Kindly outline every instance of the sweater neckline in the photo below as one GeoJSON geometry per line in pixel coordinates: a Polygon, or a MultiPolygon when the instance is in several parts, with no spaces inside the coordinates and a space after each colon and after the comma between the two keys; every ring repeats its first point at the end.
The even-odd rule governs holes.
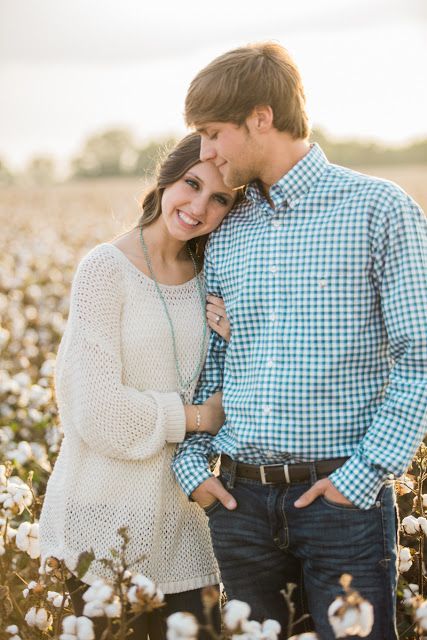
{"type": "MultiPolygon", "coordinates": [[[[129,259],[118,247],[111,243],[106,242],[101,244],[104,246],[112,247],[116,253],[120,254],[122,259],[131,269],[150,283],[154,285],[154,280],[139,269],[129,259]]],[[[195,283],[198,276],[200,276],[200,271],[198,275],[188,280],[183,283],[174,285],[170,285],[159,282],[159,286],[165,289],[174,290],[187,287],[193,283],[195,283]]]]}

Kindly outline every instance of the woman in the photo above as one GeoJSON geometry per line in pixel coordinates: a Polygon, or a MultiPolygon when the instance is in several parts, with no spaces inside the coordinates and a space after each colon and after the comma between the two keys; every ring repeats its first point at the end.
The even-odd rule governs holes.
{"type": "MultiPolygon", "coordinates": [[[[200,137],[193,133],[182,140],[161,165],[156,185],[143,200],[143,213],[136,227],[111,243],[98,244],[80,263],[73,282],[69,319],[58,353],[56,372],[56,392],[65,438],[48,486],[40,523],[42,557],[60,557],[72,571],[81,552],[94,549],[96,559],[82,579],[89,585],[97,578],[110,579],[109,571],[99,560],[110,556],[110,548],[120,548],[119,528],[126,525],[130,539],[127,559],[133,573],[141,573],[151,578],[166,595],[165,616],[177,610],[187,610],[202,619],[201,588],[220,582],[204,512],[181,493],[171,471],[171,460],[175,446],[190,431],[206,431],[214,435],[224,422],[220,393],[200,407],[190,404],[206,353],[208,335],[204,289],[198,266],[207,234],[219,225],[236,200],[236,193],[226,187],[215,165],[199,161],[200,137]]],[[[163,637],[164,625],[159,615],[145,614],[133,626],[135,639],[163,637]]],[[[224,310],[217,299],[208,305],[209,322],[218,329],[227,323],[224,310]]],[[[75,608],[80,616],[83,602],[76,597],[75,608]]]]}

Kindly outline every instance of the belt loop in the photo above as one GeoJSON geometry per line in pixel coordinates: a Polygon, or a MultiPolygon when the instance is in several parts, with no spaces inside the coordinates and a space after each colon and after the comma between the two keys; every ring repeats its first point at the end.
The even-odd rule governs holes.
{"type": "Polygon", "coordinates": [[[236,474],[237,462],[231,459],[230,460],[231,462],[229,471],[228,472],[228,477],[226,481],[227,487],[229,489],[233,489],[234,487],[235,480],[236,474]]]}
{"type": "Polygon", "coordinates": [[[310,462],[309,465],[310,475],[310,479],[312,486],[316,481],[317,483],[317,479],[316,462],[310,462]]]}

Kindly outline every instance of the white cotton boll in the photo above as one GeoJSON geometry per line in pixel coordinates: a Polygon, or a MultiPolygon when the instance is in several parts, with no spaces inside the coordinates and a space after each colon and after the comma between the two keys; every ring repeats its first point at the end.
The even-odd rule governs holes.
{"type": "Polygon", "coordinates": [[[30,444],[26,441],[23,440],[18,444],[16,448],[8,452],[8,456],[10,459],[15,461],[22,465],[24,465],[33,458],[33,453],[30,444]]]}
{"type": "Polygon", "coordinates": [[[41,367],[40,372],[41,376],[46,377],[48,377],[53,376],[55,369],[55,360],[51,359],[49,359],[45,361],[41,367]]]}
{"type": "Polygon", "coordinates": [[[359,609],[360,613],[358,623],[359,628],[358,635],[361,637],[367,637],[371,632],[373,626],[374,620],[374,612],[372,604],[368,601],[364,601],[359,605],[359,609]]]}
{"type": "Polygon", "coordinates": [[[109,618],[115,618],[120,617],[121,613],[121,606],[120,599],[116,596],[111,603],[106,604],[104,605],[104,609],[105,615],[109,618]]]}
{"type": "Polygon", "coordinates": [[[39,532],[39,523],[34,523],[24,522],[19,525],[16,534],[16,544],[19,549],[28,553],[28,555],[33,559],[40,557],[39,532]]]}
{"type": "Polygon", "coordinates": [[[281,630],[281,626],[279,622],[275,620],[269,619],[262,622],[262,637],[266,640],[277,640],[277,636],[279,635],[281,630]]]}
{"type": "Polygon", "coordinates": [[[427,535],[427,519],[424,517],[420,517],[419,516],[418,521],[419,526],[424,534],[425,535],[427,535]]]}
{"type": "Polygon", "coordinates": [[[18,627],[15,625],[9,625],[5,630],[7,633],[14,634],[18,633],[19,631],[18,627]]]}
{"type": "Polygon", "coordinates": [[[90,601],[85,604],[83,611],[84,616],[93,617],[100,617],[104,615],[104,603],[97,601],[90,601]]]}
{"type": "Polygon", "coordinates": [[[0,505],[3,505],[6,516],[11,517],[11,516],[20,515],[26,506],[30,506],[32,502],[32,496],[30,488],[17,476],[12,476],[7,483],[7,488],[3,488],[0,494],[0,505]]]}
{"type": "Polygon", "coordinates": [[[411,535],[415,534],[416,533],[420,530],[420,524],[418,519],[411,515],[404,518],[401,523],[403,529],[406,534],[411,535]]]}
{"type": "Polygon", "coordinates": [[[29,374],[25,372],[21,371],[13,376],[12,380],[13,380],[18,384],[21,389],[27,388],[31,383],[31,378],[29,374]]]}
{"type": "Polygon", "coordinates": [[[373,613],[373,607],[369,602],[363,601],[359,604],[352,606],[347,606],[343,597],[337,597],[328,609],[328,618],[334,632],[336,638],[341,638],[351,635],[355,635],[365,637],[371,632],[374,620],[373,613]]]}
{"type": "Polygon", "coordinates": [[[62,594],[59,593],[54,591],[48,591],[47,594],[47,600],[55,607],[59,609],[62,605],[64,599],[64,606],[67,607],[69,604],[69,597],[67,596],[65,597],[65,601],[62,594]]]}
{"type": "Polygon", "coordinates": [[[427,601],[424,601],[417,609],[415,613],[415,618],[419,626],[423,631],[427,631],[427,601]]]}
{"type": "Polygon", "coordinates": [[[53,621],[52,617],[47,610],[42,607],[38,608],[34,607],[31,607],[25,616],[25,620],[30,627],[35,627],[42,631],[47,630],[51,625],[53,621]]]}
{"type": "Polygon", "coordinates": [[[250,606],[245,602],[237,600],[231,600],[224,606],[224,623],[229,631],[233,631],[240,627],[243,621],[245,621],[249,618],[250,612],[250,606]]]}
{"type": "Polygon", "coordinates": [[[403,573],[409,570],[413,563],[411,555],[409,548],[405,547],[400,548],[399,557],[399,570],[402,574],[403,573]]]}
{"type": "Polygon", "coordinates": [[[10,332],[6,329],[2,327],[0,327],[0,351],[6,345],[10,338],[10,332]]]}
{"type": "Polygon", "coordinates": [[[3,535],[2,537],[1,535],[0,540],[0,557],[4,555],[6,551],[3,535]]]}
{"type": "Polygon", "coordinates": [[[69,615],[69,616],[64,617],[62,621],[62,625],[64,633],[72,635],[75,635],[77,630],[77,617],[73,615],[69,615]]]}
{"type": "Polygon", "coordinates": [[[141,574],[137,574],[132,577],[131,583],[135,585],[140,589],[144,591],[145,595],[149,597],[153,597],[156,592],[156,588],[154,583],[150,579],[145,576],[141,574]]]}
{"type": "Polygon", "coordinates": [[[26,598],[27,598],[30,593],[38,584],[38,583],[34,581],[30,581],[27,586],[27,587],[23,589],[23,597],[26,598]]]}
{"type": "Polygon", "coordinates": [[[98,579],[89,587],[83,595],[83,599],[87,602],[94,601],[104,602],[109,600],[113,596],[113,591],[112,587],[102,580],[98,579]]]}
{"type": "MultiPolygon", "coordinates": [[[[11,443],[14,439],[14,433],[12,429],[8,426],[7,426],[0,428],[0,443],[1,445],[5,445],[11,443]]],[[[5,467],[4,465],[0,465],[0,470],[3,468],[5,471],[5,467]]],[[[0,486],[1,484],[1,476],[0,478],[0,486]]],[[[0,477],[1,475],[1,470],[0,472],[0,477]]]]}
{"type": "Polygon", "coordinates": [[[35,384],[31,386],[29,393],[29,403],[36,408],[44,407],[52,398],[52,393],[51,389],[42,387],[39,385],[35,384]]]}
{"type": "Polygon", "coordinates": [[[93,623],[91,620],[83,616],[77,617],[77,640],[94,640],[95,636],[94,632],[93,623]]]}
{"type": "Polygon", "coordinates": [[[168,626],[167,636],[168,640],[172,640],[177,638],[188,639],[197,637],[198,629],[198,624],[196,619],[192,614],[183,612],[177,612],[167,618],[167,628],[168,626]]]}
{"type": "Polygon", "coordinates": [[[6,469],[5,465],[0,465],[0,490],[6,487],[7,484],[6,469]]]}
{"type": "Polygon", "coordinates": [[[412,583],[411,583],[407,585],[409,586],[404,588],[403,593],[403,597],[402,601],[404,605],[404,606],[408,606],[412,605],[413,598],[417,596],[419,593],[419,588],[418,584],[412,583]]]}

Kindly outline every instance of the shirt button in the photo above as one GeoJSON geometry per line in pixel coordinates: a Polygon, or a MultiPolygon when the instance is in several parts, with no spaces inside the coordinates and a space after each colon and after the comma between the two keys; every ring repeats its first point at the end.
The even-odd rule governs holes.
{"type": "Polygon", "coordinates": [[[267,361],[267,366],[270,368],[274,366],[274,360],[273,358],[269,358],[267,361]]]}
{"type": "Polygon", "coordinates": [[[278,267],[276,265],[272,265],[270,268],[270,270],[272,273],[276,273],[278,271],[278,267]]]}
{"type": "Polygon", "coordinates": [[[267,405],[263,406],[263,411],[264,415],[270,415],[271,413],[271,407],[267,405]]]}
{"type": "Polygon", "coordinates": [[[321,279],[318,284],[319,284],[320,289],[321,288],[325,288],[327,283],[325,279],[321,279]]]}
{"type": "Polygon", "coordinates": [[[278,229],[280,226],[280,221],[276,219],[274,219],[273,221],[272,219],[272,224],[274,228],[278,229]]]}
{"type": "Polygon", "coordinates": [[[277,319],[277,315],[274,313],[273,312],[270,316],[270,321],[274,323],[277,319]]]}

